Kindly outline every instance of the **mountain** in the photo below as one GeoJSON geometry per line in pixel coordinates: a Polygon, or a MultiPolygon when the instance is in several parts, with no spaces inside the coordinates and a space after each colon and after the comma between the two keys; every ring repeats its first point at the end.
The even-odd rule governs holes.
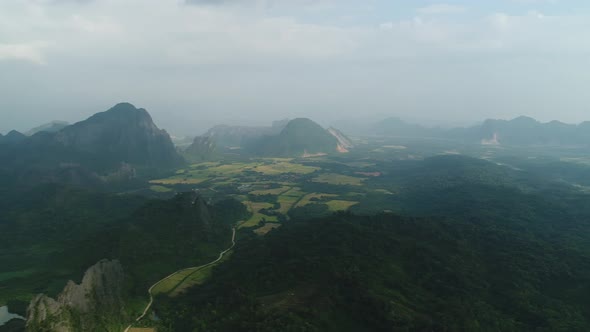
{"type": "Polygon", "coordinates": [[[288,122],[284,129],[277,136],[265,136],[249,146],[249,150],[261,155],[288,156],[306,156],[320,154],[334,153],[338,152],[339,144],[339,140],[327,130],[311,120],[306,118],[298,118],[288,122]]]}
{"type": "MultiPolygon", "coordinates": [[[[119,321],[122,314],[118,299],[120,295],[127,301],[144,301],[147,288],[156,281],[183,267],[198,265],[214,260],[220,251],[230,246],[232,224],[249,216],[246,206],[234,200],[224,199],[212,203],[193,192],[181,193],[166,201],[125,194],[108,194],[54,184],[48,184],[28,190],[5,192],[6,187],[0,187],[0,235],[0,265],[4,271],[20,271],[35,266],[26,274],[6,275],[0,288],[0,304],[15,299],[28,301],[40,292],[48,295],[36,297],[29,310],[29,320],[47,326],[59,319],[69,326],[73,323],[89,324],[72,331],[119,331],[123,330],[102,328],[105,324],[119,321]],[[124,272],[124,279],[122,283],[119,264],[112,261],[117,259],[124,272]],[[57,316],[55,320],[43,318],[45,313],[57,316]],[[85,270],[97,262],[101,262],[84,274],[85,270]],[[102,259],[110,260],[107,265],[102,259]]],[[[45,331],[31,327],[30,331],[45,331]]]]}
{"type": "Polygon", "coordinates": [[[338,144],[337,148],[339,152],[348,152],[348,150],[354,147],[354,145],[350,139],[339,130],[335,128],[331,127],[329,129],[328,127],[328,132],[338,140],[338,144]]]}
{"type": "Polygon", "coordinates": [[[0,137],[0,143],[9,144],[19,143],[27,139],[26,135],[23,134],[15,130],[11,130],[7,135],[0,137]]]}
{"type": "Polygon", "coordinates": [[[339,214],[329,217],[307,221],[293,220],[262,238],[242,243],[235,249],[231,260],[217,268],[209,282],[191,289],[175,299],[163,298],[155,304],[161,326],[173,331],[193,331],[205,326],[208,331],[482,331],[587,331],[590,326],[589,304],[580,292],[588,292],[588,259],[583,248],[560,248],[548,234],[555,232],[551,227],[546,228],[544,236],[535,236],[522,228],[511,232],[493,221],[404,217],[388,214],[361,216],[339,214]]]}
{"type": "Polygon", "coordinates": [[[590,122],[585,122],[578,125],[567,124],[557,121],[542,123],[530,117],[521,116],[511,120],[486,119],[483,123],[469,127],[448,129],[430,128],[408,123],[398,118],[390,118],[382,120],[373,126],[371,130],[365,131],[366,135],[424,138],[432,137],[437,138],[455,139],[463,142],[490,145],[496,145],[500,144],[525,146],[530,145],[588,145],[590,141],[590,122]]]}
{"type": "Polygon", "coordinates": [[[206,137],[210,137],[218,147],[241,147],[264,136],[275,135],[279,134],[282,129],[286,126],[288,120],[283,120],[279,121],[274,121],[270,127],[261,127],[237,126],[219,125],[211,128],[202,136],[206,137]]]}
{"type": "Polygon", "coordinates": [[[523,116],[510,120],[486,120],[483,124],[472,129],[476,131],[476,138],[483,142],[495,139],[499,144],[518,145],[587,145],[590,141],[590,132],[585,125],[571,125],[556,121],[546,123],[542,123],[532,118],[523,116]]]}
{"type": "Polygon", "coordinates": [[[127,182],[138,174],[143,175],[151,172],[165,170],[183,163],[183,159],[177,152],[168,134],[155,125],[146,110],[137,108],[127,103],[121,103],[105,112],[96,114],[85,120],[66,127],[58,132],[41,131],[29,137],[14,131],[2,138],[0,146],[0,177],[6,178],[8,182],[18,185],[34,185],[39,183],[56,182],[87,186],[96,186],[115,181],[127,182]]]}
{"type": "Polygon", "coordinates": [[[169,135],[165,130],[160,130],[154,123],[146,109],[136,108],[130,103],[121,103],[104,112],[98,113],[85,120],[67,127],[55,134],[54,140],[63,146],[78,151],[90,153],[98,157],[118,163],[126,163],[134,165],[161,168],[171,167],[179,164],[183,161],[176,151],[169,135]]]}
{"type": "Polygon", "coordinates": [[[126,322],[131,318],[125,314],[123,297],[124,283],[124,270],[119,261],[102,260],[87,270],[80,284],[77,284],[70,280],[56,300],[41,293],[32,300],[27,310],[27,318],[26,327],[28,331],[58,331],[67,332],[99,330],[108,331],[121,330],[126,322]]]}
{"type": "Polygon", "coordinates": [[[192,161],[199,161],[208,160],[215,156],[216,150],[216,146],[215,142],[212,137],[206,136],[198,136],[194,138],[193,143],[184,150],[184,154],[186,158],[192,161]]]}
{"type": "Polygon", "coordinates": [[[372,136],[385,136],[408,137],[428,137],[437,136],[440,132],[440,130],[436,128],[429,128],[419,125],[406,122],[396,117],[389,117],[373,125],[367,133],[372,136]]]}
{"type": "Polygon", "coordinates": [[[39,132],[47,132],[51,133],[59,131],[69,125],[69,123],[64,121],[52,121],[52,122],[45,124],[42,125],[31,129],[25,133],[27,136],[31,136],[39,132]]]}

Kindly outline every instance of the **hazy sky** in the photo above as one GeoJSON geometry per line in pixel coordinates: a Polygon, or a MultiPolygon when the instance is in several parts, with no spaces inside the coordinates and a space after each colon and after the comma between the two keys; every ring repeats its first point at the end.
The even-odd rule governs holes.
{"type": "Polygon", "coordinates": [[[0,0],[0,132],[15,128],[21,130],[52,120],[78,121],[124,100],[149,110],[159,126],[177,134],[198,134],[215,123],[269,123],[275,119],[304,116],[329,124],[343,118],[399,116],[406,119],[432,123],[470,123],[486,118],[509,118],[524,114],[543,120],[559,119],[568,123],[590,119],[590,0],[467,0],[442,2],[421,0],[0,0]]]}

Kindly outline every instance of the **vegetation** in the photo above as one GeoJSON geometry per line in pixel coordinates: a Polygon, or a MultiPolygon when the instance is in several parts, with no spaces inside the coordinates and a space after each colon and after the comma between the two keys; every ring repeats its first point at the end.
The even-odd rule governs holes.
{"type": "MultiPolygon", "coordinates": [[[[239,224],[238,245],[218,266],[184,270],[157,286],[155,308],[160,321],[143,320],[144,326],[158,325],[158,331],[528,331],[590,331],[590,243],[590,168],[584,149],[527,149],[464,145],[442,140],[383,139],[368,140],[348,153],[302,158],[261,158],[222,146],[210,154],[195,147],[197,164],[149,174],[151,182],[137,176],[119,186],[105,180],[110,173],[99,174],[102,192],[63,185],[20,186],[22,180],[9,171],[14,165],[0,165],[0,210],[0,303],[22,308],[34,294],[42,292],[53,296],[62,290],[67,280],[79,281],[83,270],[104,258],[121,260],[126,276],[125,309],[129,318],[144,309],[147,287],[176,270],[212,261],[228,245],[232,227],[239,224]]],[[[282,136],[288,138],[284,156],[300,156],[301,146],[290,143],[300,130],[287,125],[282,136]]],[[[60,146],[40,159],[50,158],[53,151],[60,151],[56,160],[69,153],[60,146]]],[[[34,171],[27,182],[38,182],[34,171]]],[[[9,155],[0,148],[0,157],[9,155]]]]}
{"type": "Polygon", "coordinates": [[[270,137],[264,137],[249,143],[246,147],[248,150],[257,155],[270,156],[295,156],[300,157],[306,154],[329,153],[337,152],[338,140],[318,124],[309,119],[303,118],[299,118],[290,121],[278,135],[270,137]]]}
{"type": "Polygon", "coordinates": [[[550,241],[501,228],[497,225],[446,219],[417,219],[386,215],[367,217],[340,214],[320,220],[290,222],[263,238],[253,238],[238,245],[233,259],[216,269],[209,283],[193,288],[180,298],[158,301],[157,306],[162,331],[192,330],[197,331],[265,331],[288,330],[316,331],[403,330],[409,331],[444,330],[494,331],[551,330],[586,331],[590,326],[589,307],[584,295],[590,288],[588,252],[559,246],[550,241]]]}
{"type": "Polygon", "coordinates": [[[349,185],[358,186],[362,185],[363,178],[359,178],[345,175],[337,174],[322,174],[317,177],[313,179],[313,181],[337,185],[349,185]]]}
{"type": "Polygon", "coordinates": [[[82,272],[102,258],[115,258],[120,259],[128,276],[130,295],[144,297],[147,286],[173,271],[184,267],[198,265],[215,257],[219,251],[228,246],[232,224],[247,216],[246,206],[232,200],[217,201],[212,207],[194,193],[178,195],[169,201],[154,200],[147,202],[141,197],[98,194],[76,189],[52,185],[41,187],[10,199],[3,200],[3,213],[0,222],[0,238],[3,248],[0,260],[3,270],[1,275],[0,304],[12,299],[28,300],[36,293],[46,293],[53,296],[62,290],[67,280],[79,280],[82,272]]]}

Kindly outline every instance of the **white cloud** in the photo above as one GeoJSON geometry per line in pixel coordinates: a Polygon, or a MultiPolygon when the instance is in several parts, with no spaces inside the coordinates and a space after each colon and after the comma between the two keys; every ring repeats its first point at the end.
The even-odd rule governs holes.
{"type": "Polygon", "coordinates": [[[424,7],[416,9],[418,13],[424,15],[435,15],[452,14],[456,14],[465,12],[466,8],[462,6],[446,4],[435,4],[424,7]]]}
{"type": "Polygon", "coordinates": [[[583,69],[588,67],[590,19],[583,15],[555,16],[548,13],[531,12],[518,15],[502,13],[476,16],[473,9],[468,15],[434,15],[438,13],[458,13],[462,9],[438,5],[415,13],[416,17],[381,19],[387,12],[355,12],[353,19],[344,21],[337,18],[352,11],[338,9],[336,0],[310,1],[251,1],[254,5],[187,6],[182,0],[141,0],[59,1],[59,5],[52,0],[0,0],[0,89],[9,97],[0,99],[0,109],[23,109],[22,103],[39,102],[29,109],[39,109],[63,99],[64,104],[78,97],[78,104],[70,106],[74,113],[94,100],[101,102],[96,111],[122,100],[130,100],[148,108],[159,103],[166,111],[173,107],[166,103],[180,103],[188,113],[196,109],[213,110],[204,116],[230,109],[238,110],[227,117],[240,115],[245,108],[270,120],[281,109],[297,110],[288,116],[312,116],[298,110],[342,109],[353,112],[355,107],[385,111],[394,107],[415,109],[449,105],[447,109],[468,112],[482,105],[477,97],[487,101],[484,106],[490,108],[503,97],[490,94],[496,90],[516,95],[520,90],[508,90],[502,75],[512,75],[515,88],[542,84],[546,70],[553,70],[553,77],[561,77],[562,97],[551,99],[553,88],[530,90],[530,95],[543,95],[535,107],[547,109],[551,105],[576,101],[581,109],[590,103],[585,94],[570,95],[570,91],[584,87],[590,78],[583,69]],[[45,66],[13,66],[13,60],[27,61],[45,66]],[[439,93],[440,100],[434,102],[430,95],[439,93]],[[309,8],[330,8],[319,13],[309,8]],[[576,70],[561,70],[565,66],[576,70]]]}
{"type": "Polygon", "coordinates": [[[32,43],[8,44],[0,43],[0,61],[5,60],[18,60],[30,62],[41,65],[45,63],[45,59],[42,51],[45,46],[46,48],[46,43],[37,43],[32,43]]]}
{"type": "MultiPolygon", "coordinates": [[[[213,63],[279,63],[283,61],[333,61],[405,55],[420,56],[431,56],[433,52],[487,52],[501,49],[507,52],[549,51],[553,48],[584,52],[588,49],[587,33],[590,29],[590,21],[583,16],[555,17],[533,12],[522,15],[493,14],[483,18],[457,21],[449,17],[438,17],[433,14],[464,12],[464,7],[445,4],[432,5],[417,10],[425,16],[410,19],[394,20],[375,25],[336,25],[304,22],[295,16],[270,16],[265,12],[253,11],[233,6],[187,6],[176,0],[106,0],[90,2],[62,1],[59,6],[43,2],[23,2],[19,0],[7,0],[0,7],[0,40],[3,44],[1,59],[18,58],[39,63],[72,59],[89,63],[143,65],[147,66],[194,65],[213,63]]],[[[324,6],[334,2],[326,1],[300,0],[299,4],[324,6]]],[[[278,1],[251,1],[268,5],[278,1]]]]}

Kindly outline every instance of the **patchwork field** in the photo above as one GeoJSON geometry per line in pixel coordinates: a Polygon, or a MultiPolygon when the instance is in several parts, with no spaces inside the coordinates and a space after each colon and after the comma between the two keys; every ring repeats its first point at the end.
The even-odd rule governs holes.
{"type": "Polygon", "coordinates": [[[265,225],[254,230],[254,234],[255,233],[262,236],[265,235],[272,230],[280,227],[282,225],[279,223],[266,223],[265,225]]]}
{"type": "Polygon", "coordinates": [[[336,197],[338,195],[332,194],[316,193],[312,193],[306,195],[298,202],[297,207],[304,206],[311,203],[315,203],[311,200],[316,199],[320,200],[332,197],[336,197]]]}
{"type": "Polygon", "coordinates": [[[150,185],[150,190],[161,193],[170,192],[172,191],[172,189],[164,186],[158,185],[152,185],[151,187],[150,185]]]}
{"type": "Polygon", "coordinates": [[[358,186],[362,185],[362,184],[365,179],[361,178],[344,175],[332,173],[325,174],[321,174],[313,179],[314,182],[326,183],[336,185],[349,185],[358,186]]]}
{"type": "Polygon", "coordinates": [[[260,214],[260,210],[265,209],[272,209],[273,204],[264,202],[257,202],[245,201],[241,202],[248,207],[249,211],[253,214],[251,218],[240,224],[239,228],[246,227],[250,227],[257,226],[262,219],[269,221],[277,221],[277,216],[268,216],[261,213],[260,214]]]}
{"type": "Polygon", "coordinates": [[[280,203],[280,207],[279,212],[285,214],[306,194],[299,188],[293,188],[278,197],[278,202],[280,203]]]}
{"type": "Polygon", "coordinates": [[[199,285],[203,283],[211,276],[212,272],[216,265],[221,263],[230,258],[232,252],[229,250],[217,264],[207,266],[193,271],[188,275],[169,292],[169,296],[174,297],[179,295],[188,289],[194,286],[199,285]]]}
{"type": "Polygon", "coordinates": [[[177,176],[169,178],[155,180],[151,180],[150,183],[154,184],[165,185],[188,184],[199,184],[207,180],[206,178],[196,178],[188,177],[177,176]]]}
{"type": "MultiPolygon", "coordinates": [[[[365,193],[354,196],[346,196],[350,189],[344,186],[355,186],[360,188],[368,177],[381,174],[372,170],[363,172],[366,168],[375,166],[375,164],[365,160],[352,160],[348,161],[332,160],[327,157],[319,157],[312,160],[287,158],[260,158],[237,162],[207,162],[197,163],[178,171],[170,177],[151,181],[150,191],[161,193],[168,193],[187,189],[186,185],[191,185],[192,189],[197,190],[203,195],[233,197],[246,205],[252,216],[241,223],[239,227],[256,227],[263,220],[270,223],[256,230],[257,234],[264,235],[273,228],[278,227],[278,222],[289,218],[289,212],[296,207],[302,207],[316,202],[328,205],[331,211],[345,210],[358,203],[359,198],[365,193]],[[361,176],[351,176],[351,168],[357,171],[361,176]],[[342,193],[335,193],[337,186],[343,186],[342,193]],[[321,190],[324,185],[330,186],[328,191],[321,190]],[[346,174],[339,174],[338,169],[346,170],[346,174]]],[[[166,285],[160,285],[161,289],[166,289],[166,285]]]]}
{"type": "Polygon", "coordinates": [[[180,283],[186,278],[198,269],[196,268],[191,268],[179,272],[167,279],[161,282],[151,291],[154,296],[161,294],[167,294],[173,290],[180,283]]]}
{"type": "Polygon", "coordinates": [[[309,174],[314,172],[320,170],[320,168],[311,166],[307,166],[295,163],[287,162],[274,162],[274,163],[257,166],[252,170],[268,175],[275,175],[288,173],[303,174],[309,174]]]}
{"type": "Polygon", "coordinates": [[[332,211],[343,211],[347,210],[351,207],[359,203],[360,202],[351,201],[337,200],[333,200],[325,203],[329,208],[332,211]]]}
{"type": "Polygon", "coordinates": [[[269,195],[267,194],[274,195],[280,195],[286,192],[292,188],[290,187],[284,186],[280,186],[282,187],[270,189],[256,190],[250,192],[250,194],[257,195],[269,195]]]}

